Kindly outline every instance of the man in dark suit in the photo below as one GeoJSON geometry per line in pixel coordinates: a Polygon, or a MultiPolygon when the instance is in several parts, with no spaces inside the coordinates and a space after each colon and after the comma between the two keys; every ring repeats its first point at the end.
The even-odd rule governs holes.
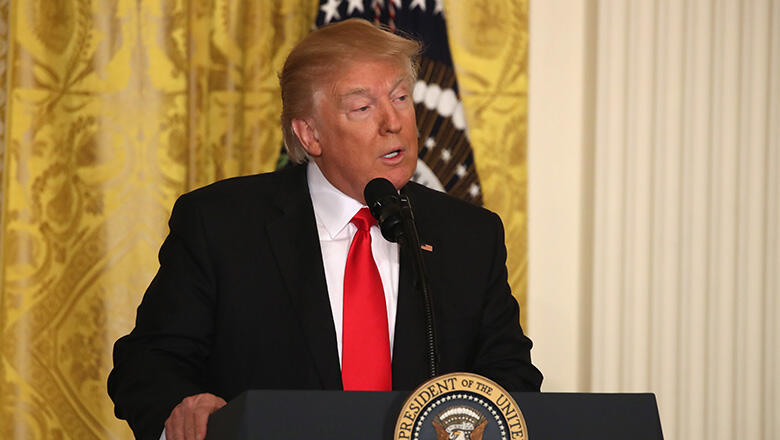
{"type": "Polygon", "coordinates": [[[350,20],[314,31],[291,52],[281,75],[285,144],[292,160],[300,164],[285,171],[225,180],[179,197],[170,218],[170,232],[160,251],[160,268],[139,306],[135,330],[115,343],[114,368],[107,383],[118,417],[126,419],[138,438],[157,439],[162,431],[169,440],[204,438],[208,415],[246,389],[412,389],[428,377],[422,297],[414,290],[410,254],[383,239],[375,225],[364,231],[378,290],[383,342],[364,348],[354,343],[350,264],[360,228],[355,220],[363,209],[363,188],[374,177],[384,177],[407,194],[413,206],[420,238],[423,243],[437,320],[441,372],[468,371],[487,376],[510,390],[540,390],[541,375],[530,362],[531,343],[518,324],[518,309],[507,284],[504,237],[500,219],[491,212],[409,182],[417,162],[417,131],[411,95],[415,77],[414,60],[420,45],[357,20],[350,20]],[[360,385],[346,370],[372,374],[377,367],[362,368],[358,362],[378,351],[392,362],[379,385],[360,385]]]}

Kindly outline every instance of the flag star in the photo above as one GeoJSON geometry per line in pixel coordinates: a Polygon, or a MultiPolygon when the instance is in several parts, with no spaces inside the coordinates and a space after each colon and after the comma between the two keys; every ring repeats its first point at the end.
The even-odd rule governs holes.
{"type": "Polygon", "coordinates": [[[337,9],[341,5],[342,0],[328,0],[328,2],[322,5],[320,8],[325,14],[324,20],[324,24],[328,24],[331,20],[336,19],[340,19],[340,15],[337,9]]]}
{"type": "Polygon", "coordinates": [[[452,155],[451,154],[450,150],[446,149],[443,149],[441,154],[441,158],[444,162],[448,162],[451,158],[452,155]]]}
{"type": "Polygon", "coordinates": [[[431,149],[429,148],[433,148],[435,146],[435,142],[433,138],[432,137],[428,137],[425,142],[425,147],[431,149]]]}
{"type": "Polygon", "coordinates": [[[357,9],[360,13],[364,13],[364,9],[363,0],[348,0],[348,5],[347,14],[352,16],[353,12],[353,11],[357,9]]]}
{"type": "Polygon", "coordinates": [[[472,184],[469,189],[469,193],[472,197],[476,197],[479,195],[480,189],[479,185],[475,184],[472,184]]]}
{"type": "Polygon", "coordinates": [[[443,0],[436,0],[435,3],[434,14],[439,14],[443,12],[443,0]]]}
{"type": "Polygon", "coordinates": [[[465,176],[467,173],[467,168],[463,164],[459,164],[456,171],[457,176],[461,178],[465,176]]]}
{"type": "Polygon", "coordinates": [[[426,0],[412,0],[411,4],[409,5],[409,9],[410,11],[414,9],[416,7],[418,7],[424,12],[426,8],[425,4],[426,0]]]}

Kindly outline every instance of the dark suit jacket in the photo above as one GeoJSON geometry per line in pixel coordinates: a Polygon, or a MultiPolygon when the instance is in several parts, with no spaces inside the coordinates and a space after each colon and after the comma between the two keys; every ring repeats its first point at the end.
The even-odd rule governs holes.
{"type": "MultiPolygon", "coordinates": [[[[181,196],[172,210],[169,234],[159,252],[160,268],[138,308],[135,330],[115,343],[114,366],[107,385],[118,417],[126,419],[138,438],[158,438],[170,411],[186,396],[209,391],[229,401],[246,389],[342,389],[336,341],[314,215],[303,165],[279,172],[225,180],[181,196]]],[[[503,227],[497,214],[410,182],[406,191],[412,202],[421,242],[432,245],[434,252],[425,252],[437,321],[441,372],[468,371],[487,376],[510,390],[539,390],[542,376],[530,361],[531,343],[518,325],[518,308],[507,283],[503,227]]],[[[410,256],[402,251],[392,368],[394,389],[411,390],[427,378],[422,297],[414,290],[410,256]]]]}

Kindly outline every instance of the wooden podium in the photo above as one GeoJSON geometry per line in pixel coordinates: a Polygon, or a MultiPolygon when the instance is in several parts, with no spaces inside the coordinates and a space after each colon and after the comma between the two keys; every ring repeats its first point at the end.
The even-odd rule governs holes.
{"type": "MultiPolygon", "coordinates": [[[[317,439],[364,440],[369,439],[388,440],[392,438],[397,415],[409,392],[284,391],[247,391],[211,416],[206,440],[304,440],[317,439]]],[[[655,397],[651,394],[532,393],[511,393],[524,415],[530,440],[610,440],[614,439],[659,440],[663,438],[655,397]]]]}

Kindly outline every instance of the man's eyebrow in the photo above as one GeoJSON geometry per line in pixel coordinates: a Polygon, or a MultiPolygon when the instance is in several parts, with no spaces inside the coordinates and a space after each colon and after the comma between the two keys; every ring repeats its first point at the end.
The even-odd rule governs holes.
{"type": "Polygon", "coordinates": [[[408,75],[400,75],[395,81],[392,86],[390,90],[393,91],[399,87],[402,83],[406,82],[410,83],[407,85],[411,86],[411,81],[408,75]]]}
{"type": "Polygon", "coordinates": [[[346,98],[353,96],[358,95],[368,96],[370,93],[368,89],[364,88],[353,88],[355,89],[351,89],[344,93],[339,96],[340,100],[342,100],[342,101],[346,98]]]}
{"type": "MultiPolygon", "coordinates": [[[[365,88],[355,88],[347,91],[339,96],[340,102],[352,96],[363,96],[370,97],[370,93],[369,89],[365,88]]],[[[409,79],[407,75],[402,75],[397,78],[392,85],[390,89],[392,91],[396,90],[400,85],[409,79]]]]}

